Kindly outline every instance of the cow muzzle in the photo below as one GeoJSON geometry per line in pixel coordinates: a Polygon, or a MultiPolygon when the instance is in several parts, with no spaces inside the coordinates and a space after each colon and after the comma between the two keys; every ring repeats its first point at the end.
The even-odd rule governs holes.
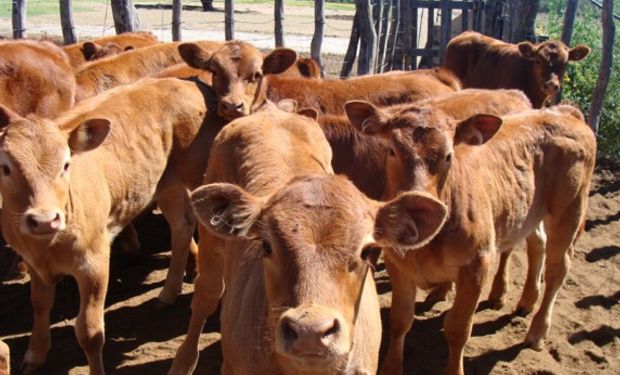
{"type": "Polygon", "coordinates": [[[22,232],[27,235],[42,237],[52,236],[58,232],[64,230],[66,226],[64,215],[60,210],[56,209],[51,210],[37,209],[31,209],[26,211],[23,217],[22,232]]]}
{"type": "Polygon", "coordinates": [[[556,80],[548,80],[550,81],[546,81],[543,85],[543,90],[545,94],[551,96],[555,95],[559,92],[560,88],[560,83],[556,80]]]}
{"type": "Polygon", "coordinates": [[[350,330],[342,315],[336,310],[314,305],[289,310],[282,315],[276,326],[276,352],[293,361],[298,368],[311,370],[328,369],[338,365],[338,359],[348,354],[351,348],[350,330]]]}
{"type": "Polygon", "coordinates": [[[219,102],[218,107],[218,115],[222,117],[227,120],[231,121],[237,118],[245,116],[249,114],[249,109],[242,100],[226,98],[222,98],[219,102]]]}

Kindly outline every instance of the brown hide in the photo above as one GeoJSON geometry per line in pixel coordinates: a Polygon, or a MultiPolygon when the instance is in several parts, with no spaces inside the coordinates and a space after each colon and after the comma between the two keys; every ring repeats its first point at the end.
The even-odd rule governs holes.
{"type": "MultiPolygon", "coordinates": [[[[358,188],[368,196],[374,199],[383,199],[387,179],[386,170],[386,158],[391,151],[385,140],[358,132],[345,116],[326,115],[317,118],[333,150],[332,167],[336,173],[347,175],[358,188]]],[[[498,90],[468,89],[434,97],[416,102],[415,105],[424,108],[435,108],[440,109],[450,116],[457,120],[462,120],[479,113],[486,113],[496,115],[504,115],[530,109],[531,105],[523,93],[517,90],[498,90]]],[[[395,105],[393,109],[400,107],[395,105]]]]}
{"type": "Polygon", "coordinates": [[[71,65],[74,70],[88,61],[92,61],[101,58],[118,54],[128,50],[141,48],[153,45],[159,43],[158,39],[151,32],[128,32],[120,34],[94,39],[84,42],[61,47],[69,57],[71,65]],[[91,44],[90,49],[84,47],[87,42],[91,44]]]}
{"type": "Polygon", "coordinates": [[[495,253],[508,250],[538,228],[540,221],[544,222],[545,231],[533,245],[528,242],[528,278],[519,306],[520,311],[531,312],[539,294],[543,258],[545,262],[545,290],[542,304],[533,319],[525,340],[528,344],[540,351],[550,326],[552,304],[568,270],[573,243],[584,220],[590,181],[593,172],[597,142],[578,109],[567,106],[558,106],[543,110],[530,110],[501,118],[485,115],[477,115],[458,123],[438,111],[427,111],[413,106],[395,111],[378,109],[362,127],[361,117],[356,120],[358,126],[389,141],[394,153],[387,162],[388,174],[387,198],[402,191],[421,190],[439,197],[450,209],[448,220],[438,235],[426,246],[414,251],[400,251],[394,250],[386,251],[386,263],[393,286],[393,309],[390,325],[403,328],[392,332],[384,368],[385,372],[402,372],[403,338],[411,326],[414,313],[415,287],[426,287],[449,281],[456,282],[456,295],[454,304],[444,320],[444,331],[449,348],[449,354],[446,374],[463,374],[463,348],[471,332],[473,314],[488,272],[490,262],[495,253]]]}
{"type": "MultiPolygon", "coordinates": [[[[424,196],[408,196],[383,205],[368,199],[343,177],[332,176],[329,164],[331,153],[320,128],[312,120],[271,107],[234,121],[221,131],[214,143],[204,182],[211,183],[192,192],[192,204],[201,223],[200,232],[199,274],[192,304],[192,318],[187,338],[178,351],[169,374],[191,374],[197,360],[197,341],[206,317],[215,311],[225,283],[227,292],[223,297],[221,319],[224,374],[319,374],[376,373],[381,325],[375,288],[367,268],[365,247],[375,242],[372,236],[384,225],[392,226],[393,218],[385,213],[404,209],[403,216],[420,225],[421,241],[435,232],[443,220],[444,208],[437,202],[424,196]],[[427,224],[418,221],[420,216],[435,218],[427,224]]],[[[408,238],[410,234],[401,232],[399,237],[408,238]]],[[[396,240],[381,237],[388,242],[396,240]]]]}
{"type": "MultiPolygon", "coordinates": [[[[178,51],[179,42],[162,43],[126,52],[122,54],[83,64],[75,73],[77,86],[76,93],[76,102],[81,101],[117,86],[129,84],[142,78],[151,76],[170,66],[181,63],[183,61],[178,51]]],[[[207,50],[213,51],[223,46],[222,42],[203,41],[198,43],[207,50]]]]}
{"type": "Polygon", "coordinates": [[[75,81],[72,70],[67,57],[60,48],[49,42],[23,40],[19,41],[0,41],[0,104],[23,116],[32,113],[45,117],[52,118],[73,106],[75,89],[75,81]]]}
{"type": "Polygon", "coordinates": [[[0,375],[10,375],[11,371],[10,370],[10,351],[8,346],[4,341],[0,340],[0,375]]]}
{"type": "Polygon", "coordinates": [[[581,45],[571,49],[560,41],[548,41],[535,45],[528,42],[513,44],[503,42],[476,32],[466,31],[454,38],[448,43],[446,51],[445,66],[452,71],[462,80],[464,87],[521,89],[527,95],[535,108],[542,108],[548,99],[555,97],[561,86],[564,72],[569,61],[581,61],[591,52],[589,47],[581,45]]]}
{"type": "Polygon", "coordinates": [[[413,101],[445,93],[452,92],[460,88],[460,84],[454,75],[442,69],[433,69],[408,72],[391,73],[357,77],[344,80],[335,79],[313,80],[289,78],[276,76],[270,77],[267,95],[269,99],[276,102],[288,98],[296,100],[301,108],[314,108],[321,114],[344,114],[343,104],[350,100],[366,100],[375,104],[383,106],[413,101]]]}

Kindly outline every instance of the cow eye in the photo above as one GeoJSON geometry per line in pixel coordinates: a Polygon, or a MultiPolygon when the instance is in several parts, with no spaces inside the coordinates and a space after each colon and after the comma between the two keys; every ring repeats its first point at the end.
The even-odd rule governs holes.
{"type": "Polygon", "coordinates": [[[69,167],[69,162],[66,162],[63,167],[63,171],[66,172],[68,171],[69,167]]]}
{"type": "Polygon", "coordinates": [[[389,148],[388,151],[388,155],[391,157],[395,157],[396,155],[395,151],[393,150],[395,149],[389,148]]]}
{"type": "Polygon", "coordinates": [[[255,72],[253,76],[252,77],[251,81],[254,82],[258,80],[262,77],[262,73],[260,72],[255,72]]]}
{"type": "Polygon", "coordinates": [[[446,155],[445,161],[446,163],[450,163],[452,159],[452,153],[450,153],[446,155]]]}
{"type": "Polygon", "coordinates": [[[6,165],[2,165],[2,169],[4,177],[5,176],[10,176],[10,168],[6,165]]]}
{"type": "Polygon", "coordinates": [[[267,257],[271,256],[272,252],[272,250],[271,246],[268,241],[264,240],[263,239],[262,246],[263,254],[266,258],[267,257]]]}

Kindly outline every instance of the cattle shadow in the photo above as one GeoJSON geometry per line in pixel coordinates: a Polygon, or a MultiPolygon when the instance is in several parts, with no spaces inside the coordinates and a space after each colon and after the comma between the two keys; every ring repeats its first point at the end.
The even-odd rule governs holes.
{"type": "Polygon", "coordinates": [[[620,220],[620,211],[616,213],[608,216],[604,219],[602,219],[586,220],[585,228],[587,232],[599,226],[604,225],[620,220]]]}
{"type": "Polygon", "coordinates": [[[599,347],[603,347],[605,345],[615,341],[617,337],[620,338],[620,329],[614,328],[610,326],[606,325],[602,325],[598,328],[590,331],[582,330],[570,336],[568,340],[570,344],[574,345],[583,341],[590,341],[594,343],[599,347]]]}
{"type": "Polygon", "coordinates": [[[576,302],[575,301],[575,306],[581,309],[588,309],[593,306],[600,306],[608,310],[620,302],[620,291],[617,291],[615,294],[607,297],[602,295],[588,296],[583,298],[576,302]]]}
{"type": "Polygon", "coordinates": [[[593,249],[585,256],[585,260],[592,263],[602,260],[606,260],[611,258],[619,254],[620,254],[620,246],[610,245],[612,246],[604,246],[597,248],[593,249]]]}
{"type": "Polygon", "coordinates": [[[499,362],[505,362],[510,363],[518,356],[521,351],[528,347],[523,343],[518,343],[509,347],[501,349],[491,349],[478,356],[472,357],[465,357],[464,360],[465,373],[480,375],[486,375],[494,373],[495,368],[499,362]]]}
{"type": "Polygon", "coordinates": [[[620,180],[616,180],[609,183],[603,184],[597,188],[590,191],[589,196],[591,197],[595,195],[600,194],[604,196],[610,193],[612,193],[616,192],[620,190],[620,180]]]}

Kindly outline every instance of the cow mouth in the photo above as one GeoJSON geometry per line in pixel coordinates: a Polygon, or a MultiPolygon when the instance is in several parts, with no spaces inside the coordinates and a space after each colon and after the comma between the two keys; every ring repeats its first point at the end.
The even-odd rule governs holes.
{"type": "Polygon", "coordinates": [[[299,354],[287,353],[286,357],[293,362],[294,366],[301,370],[327,372],[330,370],[338,367],[340,362],[338,357],[333,356],[329,353],[320,354],[316,353],[303,353],[299,354]]]}

